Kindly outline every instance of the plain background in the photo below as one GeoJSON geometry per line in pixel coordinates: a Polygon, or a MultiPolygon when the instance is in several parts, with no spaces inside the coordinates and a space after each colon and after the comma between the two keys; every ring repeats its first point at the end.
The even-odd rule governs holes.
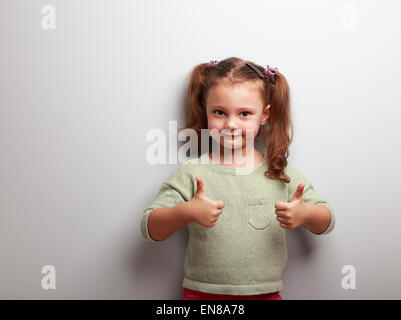
{"type": "Polygon", "coordinates": [[[317,192],[333,206],[336,216],[336,227],[330,235],[316,236],[301,228],[287,231],[289,261],[284,273],[282,299],[401,299],[401,294],[400,171],[401,61],[400,1],[232,1],[157,1],[151,0],[121,1],[40,1],[2,0],[0,4],[0,271],[0,299],[181,299],[184,256],[188,229],[182,229],[160,244],[149,243],[141,237],[139,225],[142,213],[155,197],[163,181],[180,163],[150,165],[146,159],[146,150],[152,143],[144,138],[151,129],[158,128],[167,133],[169,120],[184,125],[186,115],[183,104],[185,89],[191,69],[199,63],[236,56],[264,65],[276,66],[289,81],[295,130],[289,161],[312,182],[317,192]],[[56,270],[56,290],[44,290],[41,286],[43,265],[53,265],[56,270]],[[342,267],[353,265],[356,271],[356,289],[347,291],[342,286],[342,267]],[[56,11],[56,29],[42,29],[43,5],[53,5],[56,11]]]}

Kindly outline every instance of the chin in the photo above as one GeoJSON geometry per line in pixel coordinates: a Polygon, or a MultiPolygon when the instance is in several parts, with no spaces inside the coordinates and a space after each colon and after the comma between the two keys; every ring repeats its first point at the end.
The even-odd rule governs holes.
{"type": "Polygon", "coordinates": [[[245,146],[242,141],[227,141],[225,144],[223,140],[220,144],[220,145],[226,147],[224,148],[233,149],[237,149],[245,147],[245,146]]]}

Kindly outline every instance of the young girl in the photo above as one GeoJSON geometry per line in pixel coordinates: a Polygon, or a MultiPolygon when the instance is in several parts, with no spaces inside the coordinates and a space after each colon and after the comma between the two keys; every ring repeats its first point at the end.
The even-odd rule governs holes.
{"type": "Polygon", "coordinates": [[[143,213],[141,224],[142,237],[152,242],[162,241],[184,226],[189,227],[189,238],[184,262],[183,299],[281,299],[279,292],[283,287],[282,272],[287,263],[287,252],[285,230],[303,226],[315,234],[327,234],[334,229],[335,219],[332,207],[316,193],[310,181],[287,162],[293,129],[290,110],[289,88],[285,77],[275,68],[264,68],[252,62],[233,57],[218,62],[212,61],[196,66],[192,72],[188,88],[189,121],[185,127],[196,130],[201,147],[201,130],[206,129],[215,134],[211,136],[218,144],[219,160],[215,160],[215,150],[203,153],[195,159],[188,160],[172,173],[162,185],[155,200],[143,213]],[[266,151],[266,156],[254,148],[253,140],[262,135],[266,151]],[[239,152],[243,157],[232,157],[227,161],[227,149],[230,153],[239,152]],[[251,144],[247,137],[251,133],[251,144]]]}

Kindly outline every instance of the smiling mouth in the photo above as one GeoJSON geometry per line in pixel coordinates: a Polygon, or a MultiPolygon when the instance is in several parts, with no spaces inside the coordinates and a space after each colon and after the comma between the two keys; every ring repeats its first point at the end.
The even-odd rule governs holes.
{"type": "Polygon", "coordinates": [[[240,135],[222,135],[225,137],[229,137],[234,138],[242,136],[240,135]]]}

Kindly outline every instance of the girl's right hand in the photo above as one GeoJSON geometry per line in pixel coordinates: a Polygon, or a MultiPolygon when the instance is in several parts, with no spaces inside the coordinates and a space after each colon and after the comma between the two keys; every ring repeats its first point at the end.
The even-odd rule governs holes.
{"type": "Polygon", "coordinates": [[[192,199],[188,203],[190,206],[189,210],[192,222],[195,222],[205,227],[213,227],[217,222],[218,218],[222,211],[225,205],[223,201],[219,200],[213,200],[208,198],[206,193],[204,189],[204,185],[202,179],[196,176],[197,186],[197,190],[192,199]]]}

